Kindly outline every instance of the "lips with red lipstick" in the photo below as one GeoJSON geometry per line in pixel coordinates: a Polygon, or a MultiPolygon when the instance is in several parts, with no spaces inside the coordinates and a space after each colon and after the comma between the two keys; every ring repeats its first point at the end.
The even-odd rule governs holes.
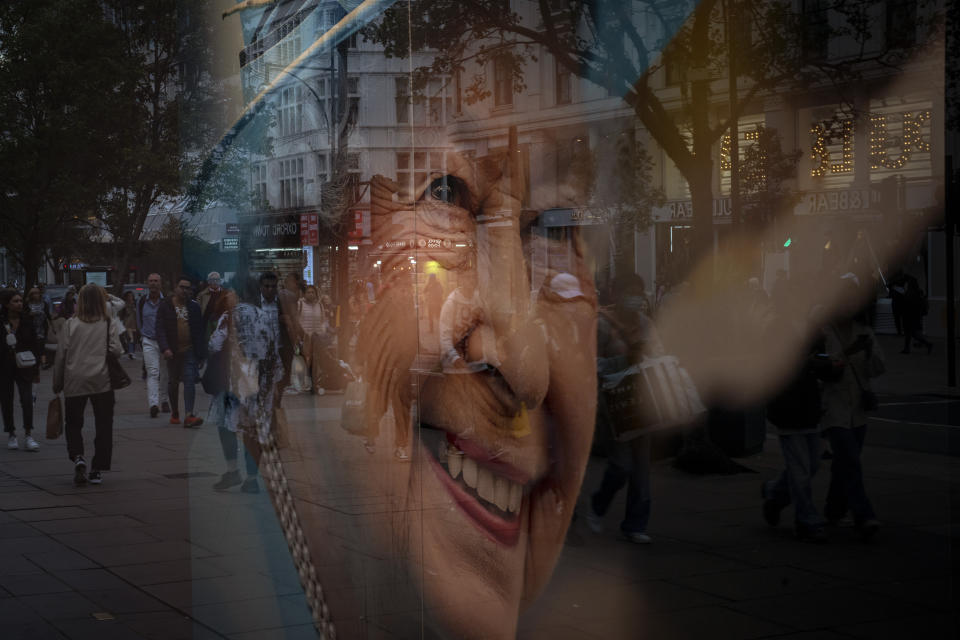
{"type": "Polygon", "coordinates": [[[421,431],[423,447],[434,471],[441,483],[470,521],[482,532],[495,542],[507,546],[513,546],[518,542],[520,531],[520,517],[525,490],[531,481],[523,472],[496,457],[477,443],[431,427],[424,425],[421,431]]]}

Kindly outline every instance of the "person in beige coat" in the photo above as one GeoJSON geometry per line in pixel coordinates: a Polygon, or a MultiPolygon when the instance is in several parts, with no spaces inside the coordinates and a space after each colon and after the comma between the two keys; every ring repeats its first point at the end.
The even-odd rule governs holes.
{"type": "Polygon", "coordinates": [[[119,337],[122,327],[108,312],[106,292],[96,284],[87,284],[79,291],[76,315],[65,323],[59,335],[57,356],[54,370],[53,393],[64,393],[65,432],[69,458],[74,464],[74,481],[77,486],[87,483],[100,484],[102,471],[111,469],[113,416],[115,399],[109,380],[106,361],[107,350],[118,356],[123,352],[119,337]],[[88,477],[82,432],[84,412],[88,399],[93,407],[95,426],[95,452],[88,477]]]}

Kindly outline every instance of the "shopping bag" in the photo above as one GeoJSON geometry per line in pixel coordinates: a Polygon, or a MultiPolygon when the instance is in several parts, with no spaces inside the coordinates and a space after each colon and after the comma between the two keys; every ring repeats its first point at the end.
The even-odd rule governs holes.
{"type": "Polygon", "coordinates": [[[63,411],[61,399],[59,395],[55,395],[49,402],[46,422],[46,439],[58,439],[62,433],[63,427],[63,411]]]}
{"type": "Polygon", "coordinates": [[[355,380],[348,383],[344,395],[344,402],[341,413],[341,427],[346,431],[354,435],[365,435],[367,430],[365,415],[366,395],[366,384],[361,380],[355,380]]]}

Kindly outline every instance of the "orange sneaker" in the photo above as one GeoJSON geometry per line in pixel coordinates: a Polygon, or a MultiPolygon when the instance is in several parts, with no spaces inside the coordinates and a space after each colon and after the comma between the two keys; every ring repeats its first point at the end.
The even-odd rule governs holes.
{"type": "Polygon", "coordinates": [[[189,428],[200,427],[203,423],[203,419],[192,415],[188,415],[184,421],[184,427],[189,428]]]}
{"type": "Polygon", "coordinates": [[[181,424],[180,417],[176,414],[172,414],[170,420],[170,424],[177,425],[181,424]]]}

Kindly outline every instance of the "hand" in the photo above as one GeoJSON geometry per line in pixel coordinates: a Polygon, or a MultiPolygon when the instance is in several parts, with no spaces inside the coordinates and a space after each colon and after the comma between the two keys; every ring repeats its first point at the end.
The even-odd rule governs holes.
{"type": "Polygon", "coordinates": [[[166,349],[163,353],[164,358],[169,360],[173,358],[173,354],[171,350],[170,349],[166,349]]]}

